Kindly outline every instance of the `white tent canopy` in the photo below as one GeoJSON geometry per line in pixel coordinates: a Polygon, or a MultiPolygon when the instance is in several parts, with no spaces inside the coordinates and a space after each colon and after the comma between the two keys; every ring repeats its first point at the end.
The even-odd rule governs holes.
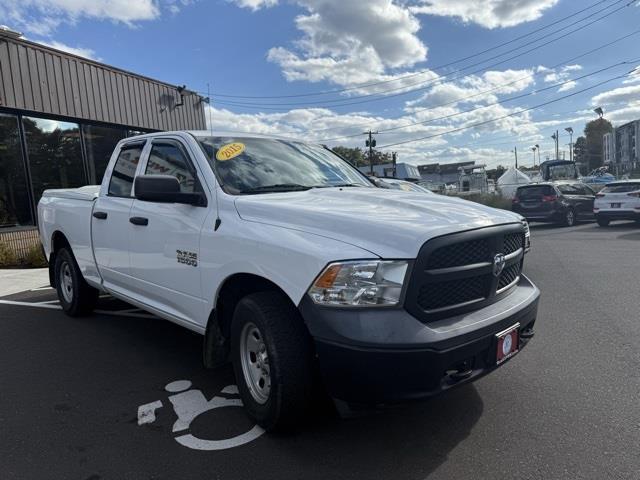
{"type": "Polygon", "coordinates": [[[514,167],[510,167],[497,181],[497,186],[503,197],[511,199],[515,196],[515,192],[519,186],[526,185],[532,183],[531,178],[514,167]]]}

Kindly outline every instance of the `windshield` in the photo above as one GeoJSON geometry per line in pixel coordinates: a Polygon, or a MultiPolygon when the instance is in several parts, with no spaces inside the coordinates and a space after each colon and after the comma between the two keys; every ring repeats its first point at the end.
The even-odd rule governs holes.
{"type": "Polygon", "coordinates": [[[601,190],[601,193],[623,193],[634,192],[640,189],[640,183],[627,183],[623,184],[614,184],[606,186],[605,188],[601,190]]]}
{"type": "Polygon", "coordinates": [[[272,139],[241,137],[202,137],[197,138],[205,151],[208,159],[226,192],[233,194],[248,194],[303,190],[314,188],[343,187],[374,187],[363,175],[335,154],[321,146],[300,142],[272,139]]]}
{"type": "Polygon", "coordinates": [[[563,164],[561,165],[549,166],[549,180],[573,179],[578,177],[578,173],[575,164],[563,164]]]}

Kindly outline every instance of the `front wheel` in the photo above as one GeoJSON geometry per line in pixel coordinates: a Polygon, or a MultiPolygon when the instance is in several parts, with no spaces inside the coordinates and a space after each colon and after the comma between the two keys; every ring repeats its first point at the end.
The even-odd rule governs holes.
{"type": "Polygon", "coordinates": [[[67,248],[63,248],[56,253],[54,270],[55,274],[55,283],[59,301],[64,311],[70,316],[75,317],[89,314],[96,305],[99,294],[98,290],[88,285],[84,279],[80,270],[72,254],[67,248]]]}
{"type": "Polygon", "coordinates": [[[606,227],[610,224],[610,220],[606,218],[597,217],[596,222],[597,220],[597,224],[601,227],[606,227]]]}
{"type": "Polygon", "coordinates": [[[298,312],[288,299],[276,292],[259,292],[244,297],[238,304],[234,312],[231,329],[231,353],[235,376],[245,409],[252,418],[267,431],[290,429],[299,423],[310,408],[312,398],[313,376],[311,339],[298,312]]]}

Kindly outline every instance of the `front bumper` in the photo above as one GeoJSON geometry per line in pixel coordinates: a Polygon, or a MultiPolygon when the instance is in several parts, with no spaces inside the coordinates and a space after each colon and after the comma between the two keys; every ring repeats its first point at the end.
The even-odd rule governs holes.
{"type": "Polygon", "coordinates": [[[540,291],[524,275],[511,294],[499,301],[482,309],[450,318],[423,324],[403,309],[335,309],[318,307],[308,298],[300,304],[301,312],[315,341],[317,357],[326,388],[332,397],[352,404],[371,405],[398,403],[428,397],[458,385],[478,379],[496,368],[496,334],[516,324],[520,324],[520,348],[524,347],[533,335],[540,291]]]}

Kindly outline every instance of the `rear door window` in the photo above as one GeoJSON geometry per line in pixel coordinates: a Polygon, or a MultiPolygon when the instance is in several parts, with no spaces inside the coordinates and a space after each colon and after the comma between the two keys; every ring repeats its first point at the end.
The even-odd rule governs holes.
{"type": "Polygon", "coordinates": [[[517,192],[517,196],[520,198],[539,198],[546,195],[554,195],[555,193],[552,187],[548,185],[537,185],[539,186],[520,187],[517,192]]]}
{"type": "Polygon", "coordinates": [[[127,197],[131,197],[132,188],[136,171],[144,145],[144,143],[138,143],[130,145],[124,145],[121,149],[112,172],[108,192],[108,196],[127,197]]]}
{"type": "Polygon", "coordinates": [[[567,195],[582,195],[581,190],[574,185],[564,184],[560,185],[558,185],[558,189],[562,194],[567,195]]]}

